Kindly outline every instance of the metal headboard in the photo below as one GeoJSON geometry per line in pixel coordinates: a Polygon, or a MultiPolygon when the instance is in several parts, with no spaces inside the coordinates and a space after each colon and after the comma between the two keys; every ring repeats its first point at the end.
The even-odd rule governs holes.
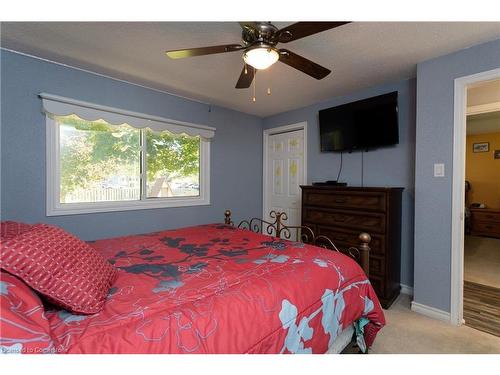
{"type": "MultiPolygon", "coordinates": [[[[288,219],[286,212],[277,212],[273,210],[269,215],[272,221],[268,221],[258,218],[253,218],[249,220],[243,220],[236,226],[241,229],[246,229],[256,233],[260,233],[270,235],[279,238],[313,245],[329,249],[349,255],[359,263],[368,277],[369,275],[369,257],[371,236],[363,231],[359,236],[360,243],[359,247],[351,247],[340,250],[331,239],[323,235],[316,235],[310,227],[304,226],[288,226],[282,223],[288,219]]],[[[231,211],[226,209],[225,214],[225,224],[234,226],[231,216],[231,211]]]]}

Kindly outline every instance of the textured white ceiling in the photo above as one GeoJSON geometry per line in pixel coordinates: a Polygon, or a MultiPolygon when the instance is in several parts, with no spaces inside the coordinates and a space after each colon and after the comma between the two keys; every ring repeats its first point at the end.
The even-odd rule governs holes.
{"type": "Polygon", "coordinates": [[[467,120],[466,129],[468,135],[479,134],[496,133],[500,133],[500,111],[495,111],[497,112],[492,112],[481,114],[467,116],[467,120]]]}
{"type": "MultiPolygon", "coordinates": [[[[49,23],[29,22],[5,23],[1,25],[1,46],[99,73],[263,117],[312,104],[359,89],[415,76],[416,63],[500,37],[500,22],[356,22],[289,43],[279,45],[333,70],[331,74],[320,82],[279,62],[267,70],[259,73],[257,79],[257,102],[251,102],[252,89],[238,90],[234,87],[242,68],[241,52],[236,52],[177,60],[171,60],[164,55],[164,50],[236,43],[240,43],[241,29],[237,22],[105,22],[97,23],[53,22],[49,23]],[[271,87],[272,95],[266,95],[267,86],[271,87]]],[[[275,22],[276,27],[284,27],[292,22],[275,22]]]]}
{"type": "MultiPolygon", "coordinates": [[[[467,105],[472,106],[488,104],[495,103],[500,103],[500,79],[499,79],[477,84],[472,87],[468,88],[467,93],[467,105]]],[[[500,61],[499,64],[500,67],[500,61]]]]}

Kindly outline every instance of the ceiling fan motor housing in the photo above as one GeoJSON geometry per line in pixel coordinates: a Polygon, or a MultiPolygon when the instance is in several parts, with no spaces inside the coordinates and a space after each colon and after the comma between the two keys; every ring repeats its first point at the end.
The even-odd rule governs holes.
{"type": "Polygon", "coordinates": [[[273,25],[269,22],[257,22],[250,26],[245,26],[242,31],[242,38],[244,42],[247,46],[260,45],[265,45],[274,46],[278,43],[278,39],[276,36],[278,28],[273,25]]]}

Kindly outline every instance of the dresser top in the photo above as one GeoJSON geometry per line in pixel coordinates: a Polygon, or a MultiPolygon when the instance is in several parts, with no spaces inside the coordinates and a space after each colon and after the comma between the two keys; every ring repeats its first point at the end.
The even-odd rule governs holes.
{"type": "Polygon", "coordinates": [[[476,212],[494,213],[496,213],[500,214],[500,209],[496,208],[470,208],[471,211],[476,212]]]}
{"type": "Polygon", "coordinates": [[[335,190],[358,191],[371,191],[375,192],[386,191],[401,191],[405,189],[402,187],[365,187],[347,186],[325,185],[320,185],[316,186],[310,185],[299,185],[303,189],[308,189],[331,190],[335,190]]]}

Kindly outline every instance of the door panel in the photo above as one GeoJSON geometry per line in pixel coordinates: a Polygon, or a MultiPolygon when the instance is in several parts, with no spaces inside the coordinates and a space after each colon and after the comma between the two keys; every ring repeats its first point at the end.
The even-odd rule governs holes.
{"type": "Polygon", "coordinates": [[[273,187],[273,195],[278,196],[282,196],[283,194],[283,168],[284,162],[285,161],[277,159],[279,160],[273,160],[273,169],[274,173],[273,182],[274,180],[273,187]]]}
{"type": "Polygon", "coordinates": [[[289,169],[288,173],[289,177],[288,182],[288,187],[289,195],[292,196],[296,196],[300,194],[299,182],[298,181],[299,177],[299,173],[303,171],[299,170],[301,163],[300,159],[296,158],[292,158],[290,159],[289,160],[289,169]]]}

